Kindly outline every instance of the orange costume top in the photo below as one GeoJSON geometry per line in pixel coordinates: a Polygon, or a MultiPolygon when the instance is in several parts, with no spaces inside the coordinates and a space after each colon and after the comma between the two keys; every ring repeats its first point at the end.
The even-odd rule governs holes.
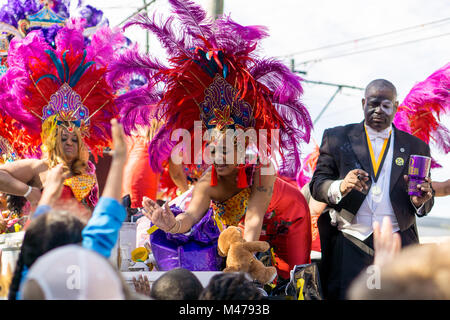
{"type": "Polygon", "coordinates": [[[145,137],[139,136],[133,136],[128,143],[128,158],[124,170],[124,177],[122,189],[122,196],[129,194],[131,198],[131,207],[134,208],[142,207],[142,201],[144,195],[153,200],[156,200],[157,193],[160,174],[153,171],[150,166],[149,162],[148,143],[145,137]]]}
{"type": "MultiPolygon", "coordinates": [[[[289,272],[297,265],[305,264],[310,262],[311,244],[311,219],[308,204],[298,188],[277,176],[274,186],[274,190],[270,204],[264,217],[263,225],[260,240],[269,242],[274,254],[275,265],[280,276],[286,279],[289,279],[289,272]]],[[[244,189],[234,196],[223,202],[212,202],[213,209],[217,217],[227,226],[239,226],[244,228],[244,221],[249,199],[251,194],[251,188],[249,187],[244,189]]]]}
{"type": "Polygon", "coordinates": [[[99,191],[97,180],[95,173],[95,167],[93,163],[89,161],[88,164],[87,172],[83,174],[74,176],[65,180],[62,192],[61,199],[76,199],[78,202],[88,206],[92,210],[93,210],[98,201],[99,195],[98,197],[99,191]]]}

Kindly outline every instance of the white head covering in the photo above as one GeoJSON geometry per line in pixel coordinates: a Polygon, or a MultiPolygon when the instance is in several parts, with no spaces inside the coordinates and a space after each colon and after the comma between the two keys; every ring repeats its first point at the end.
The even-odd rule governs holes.
{"type": "Polygon", "coordinates": [[[109,262],[105,258],[93,251],[81,247],[77,245],[68,245],[54,249],[37,259],[28,272],[26,281],[32,280],[36,281],[42,290],[46,300],[123,300],[124,296],[122,284],[117,273],[109,262]]]}

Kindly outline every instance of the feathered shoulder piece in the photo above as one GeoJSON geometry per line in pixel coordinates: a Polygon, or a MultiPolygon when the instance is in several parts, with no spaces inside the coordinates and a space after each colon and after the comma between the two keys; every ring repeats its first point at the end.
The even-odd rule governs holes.
{"type": "MultiPolygon", "coordinates": [[[[301,79],[275,58],[260,58],[256,52],[259,42],[268,35],[266,28],[259,26],[241,26],[226,15],[213,21],[208,18],[206,12],[192,1],[169,0],[174,14],[164,21],[156,16],[150,17],[142,15],[124,27],[138,25],[156,35],[167,52],[169,62],[167,66],[152,57],[139,55],[136,51],[125,53],[118,64],[122,71],[129,70],[147,76],[149,83],[163,83],[163,94],[157,106],[157,115],[164,119],[165,123],[151,143],[149,151],[153,169],[161,170],[161,165],[168,157],[175,142],[171,141],[171,133],[177,129],[185,129],[192,133],[195,121],[201,121],[203,130],[215,128],[220,130],[229,129],[267,129],[269,142],[272,129],[280,129],[280,150],[283,157],[282,172],[294,178],[301,165],[300,154],[300,145],[302,141],[309,141],[312,124],[308,112],[300,100],[302,93],[301,79]]],[[[113,78],[109,78],[114,84],[125,74],[118,70],[113,78]]],[[[149,93],[155,87],[150,87],[147,92],[147,98],[149,93]]]]}
{"type": "Polygon", "coordinates": [[[411,134],[419,138],[428,144],[432,142],[441,150],[445,153],[450,152],[450,131],[440,121],[440,116],[450,111],[450,63],[435,72],[423,81],[418,83],[413,87],[399,107],[394,119],[394,123],[398,128],[411,134]]]}
{"type": "Polygon", "coordinates": [[[114,102],[115,97],[105,79],[108,61],[112,60],[115,50],[123,43],[123,37],[120,33],[111,31],[108,27],[104,27],[94,34],[90,45],[86,46],[83,35],[83,28],[73,20],[59,31],[56,37],[56,49],[51,48],[46,42],[41,31],[33,31],[23,39],[14,39],[11,43],[8,59],[9,68],[7,72],[0,80],[0,104],[6,113],[23,125],[33,139],[34,145],[39,145],[51,132],[57,126],[64,126],[68,131],[79,130],[84,141],[94,155],[101,154],[102,150],[109,145],[111,136],[109,120],[119,114],[114,102]]]}

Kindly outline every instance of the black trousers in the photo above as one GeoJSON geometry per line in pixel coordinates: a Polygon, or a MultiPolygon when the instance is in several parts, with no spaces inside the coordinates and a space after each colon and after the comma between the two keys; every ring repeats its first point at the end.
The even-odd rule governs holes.
{"type": "MultiPolygon", "coordinates": [[[[336,227],[331,225],[329,214],[322,214],[318,221],[319,233],[320,234],[322,258],[319,270],[322,288],[325,299],[334,300],[341,300],[346,299],[347,291],[352,281],[371,264],[373,263],[373,256],[361,249],[362,248],[354,243],[360,241],[354,238],[352,242],[340,231],[336,227]]],[[[408,229],[399,233],[401,237],[402,247],[418,243],[418,235],[415,223],[408,229]]],[[[372,235],[362,243],[373,249],[373,237],[372,235]]]]}
{"type": "MultiPolygon", "coordinates": [[[[336,235],[331,253],[331,264],[326,283],[328,295],[327,299],[334,300],[342,300],[346,299],[347,291],[353,280],[370,265],[373,263],[373,256],[362,250],[354,241],[360,241],[357,239],[351,242],[342,232],[338,231],[336,235]]],[[[362,242],[370,248],[373,249],[373,237],[372,235],[362,242]]]]}

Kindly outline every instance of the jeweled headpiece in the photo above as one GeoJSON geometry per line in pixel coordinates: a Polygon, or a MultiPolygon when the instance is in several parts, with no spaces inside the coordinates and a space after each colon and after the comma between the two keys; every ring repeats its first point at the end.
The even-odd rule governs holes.
{"type": "Polygon", "coordinates": [[[0,85],[6,87],[0,96],[0,101],[3,105],[5,112],[22,124],[34,139],[36,145],[41,144],[41,138],[52,136],[48,130],[52,131],[60,125],[70,131],[79,130],[84,141],[94,155],[101,154],[104,148],[109,146],[111,137],[110,132],[110,119],[118,115],[119,111],[114,104],[115,97],[113,91],[105,81],[105,76],[107,72],[107,63],[112,60],[116,50],[124,43],[124,38],[120,33],[111,31],[108,27],[104,27],[94,34],[90,45],[86,46],[83,35],[83,29],[78,25],[73,24],[60,30],[55,39],[56,49],[51,48],[40,31],[33,31],[23,39],[14,39],[11,43],[10,51],[8,56],[9,68],[4,77],[0,78],[0,85]],[[53,125],[43,125],[50,121],[53,125]]]}
{"type": "MultiPolygon", "coordinates": [[[[169,158],[172,149],[178,142],[171,140],[171,133],[177,129],[186,129],[193,134],[195,121],[202,121],[204,130],[213,128],[222,129],[267,129],[270,141],[270,129],[280,129],[280,150],[283,160],[280,170],[282,174],[294,177],[301,165],[300,152],[300,145],[302,141],[308,142],[312,125],[309,114],[300,101],[302,93],[301,79],[280,61],[270,58],[260,58],[254,53],[259,41],[267,35],[266,28],[259,26],[241,26],[225,15],[213,21],[208,18],[206,12],[192,1],[169,0],[174,14],[164,22],[158,22],[155,16],[152,18],[142,15],[124,27],[136,24],[148,30],[156,35],[169,55],[169,66],[165,66],[152,57],[140,55],[136,52],[126,53],[112,68],[117,65],[122,71],[115,74],[110,81],[117,81],[128,71],[148,76],[149,82],[163,85],[163,95],[156,108],[159,117],[164,119],[165,123],[151,143],[149,151],[152,168],[161,171],[162,163],[169,158]],[[174,25],[175,19],[179,20],[177,26],[176,30],[174,25]]],[[[150,94],[155,87],[148,87],[148,91],[134,92],[143,97],[150,94]]]]}

